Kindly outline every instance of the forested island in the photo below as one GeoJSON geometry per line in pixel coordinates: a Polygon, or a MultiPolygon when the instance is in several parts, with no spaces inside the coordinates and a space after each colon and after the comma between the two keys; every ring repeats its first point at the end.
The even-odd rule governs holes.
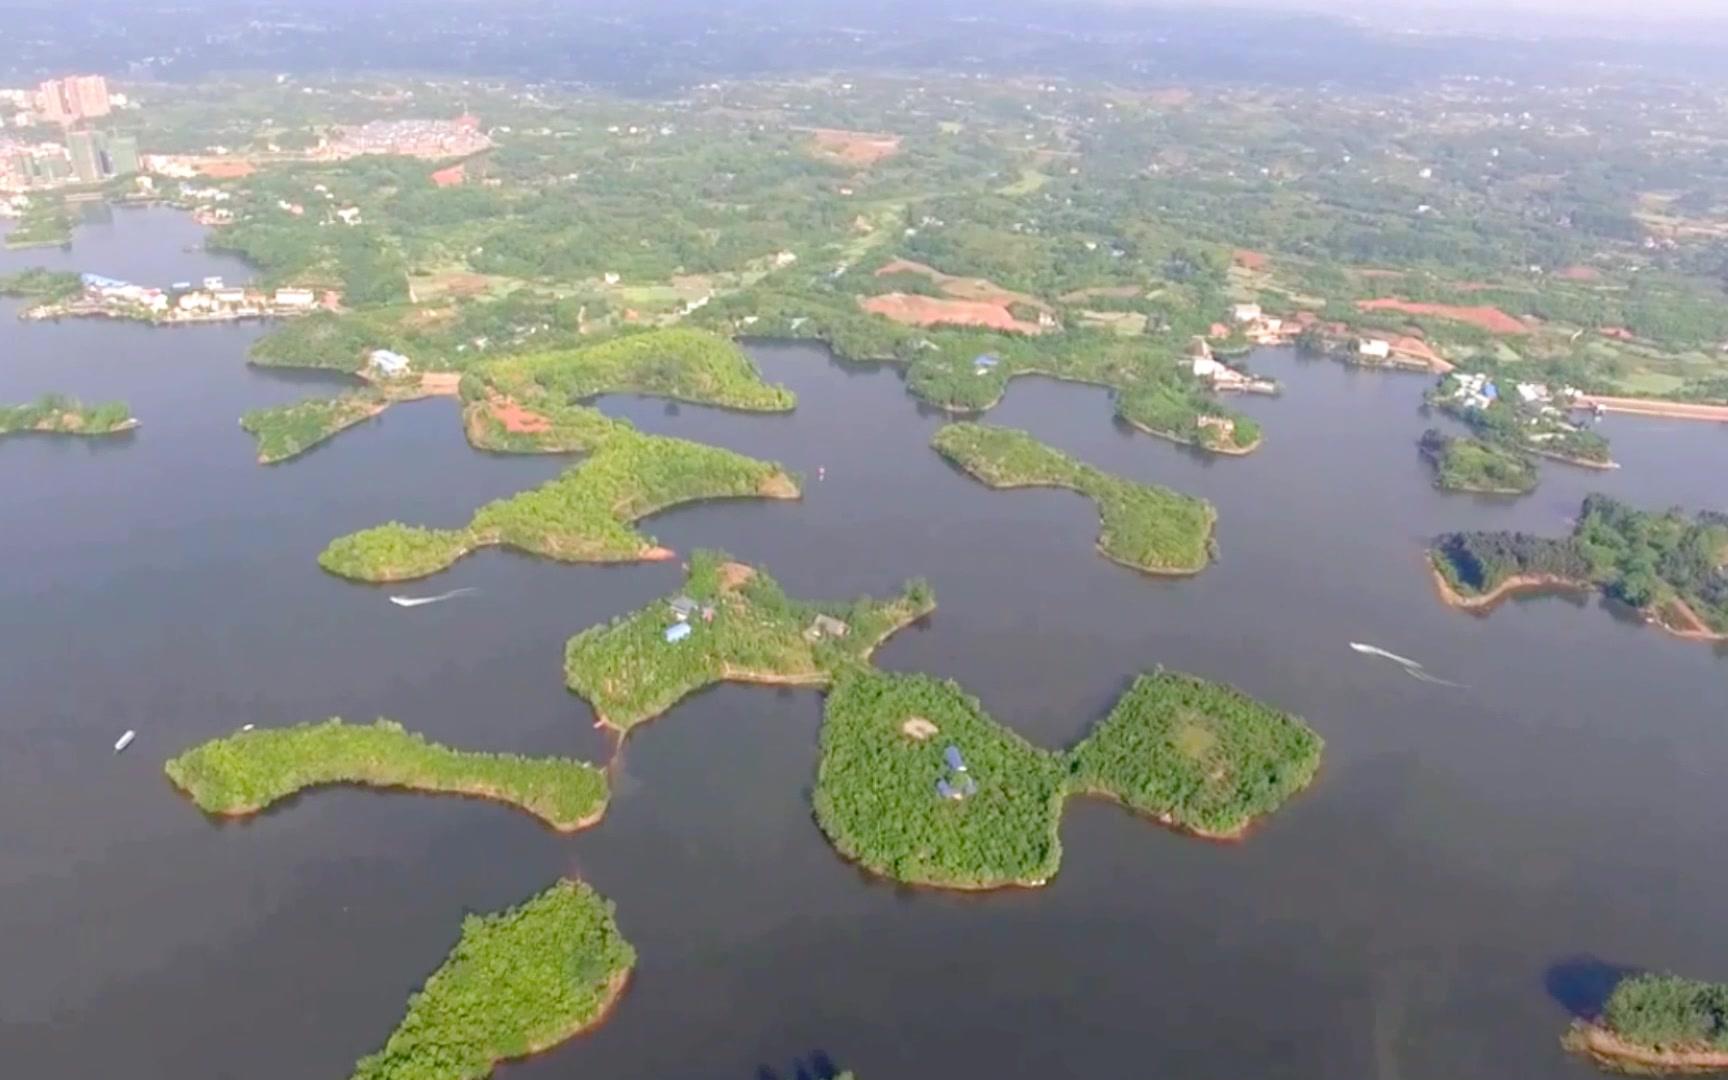
{"type": "Polygon", "coordinates": [[[1027,432],[973,423],[953,423],[938,430],[931,444],[939,453],[978,480],[994,488],[1045,486],[1071,489],[1095,501],[1101,521],[1098,551],[1121,564],[1153,574],[1182,575],[1197,573],[1209,563],[1216,512],[1209,503],[1161,487],[1131,482],[1084,464],[1037,441],[1027,432]]]}
{"type": "Polygon", "coordinates": [[[1033,746],[989,717],[977,700],[952,682],[931,677],[858,670],[838,680],[826,703],[815,804],[818,823],[840,853],[875,873],[911,884],[963,889],[1043,885],[1055,874],[1060,862],[1059,824],[1065,800],[1072,795],[1104,796],[1173,827],[1213,839],[1234,839],[1309,783],[1317,771],[1324,743],[1302,722],[1219,684],[1162,671],[1141,677],[1086,739],[1068,753],[1033,746]]]}
{"type": "Polygon", "coordinates": [[[61,301],[79,295],[82,290],[81,276],[75,273],[52,271],[39,268],[30,268],[11,274],[0,274],[0,297],[18,298],[49,302],[61,301]]]}
{"type": "Polygon", "coordinates": [[[1649,620],[1677,636],[1707,640],[1728,639],[1728,515],[1707,511],[1690,518],[1678,510],[1656,513],[1644,512],[1602,494],[1586,497],[1572,536],[1558,539],[1513,532],[1452,533],[1437,538],[1430,557],[1442,598],[1455,607],[1486,608],[1514,592],[1558,588],[1597,588],[1609,597],[1642,611],[1649,620]]]}
{"type": "Polygon", "coordinates": [[[29,404],[12,406],[0,405],[0,435],[36,433],[95,437],[117,435],[134,429],[139,425],[126,403],[119,401],[88,405],[80,403],[77,399],[57,394],[48,394],[29,404]]]}
{"type": "Polygon", "coordinates": [[[1435,486],[1448,491],[1505,495],[1526,494],[1536,489],[1540,474],[1532,461],[1520,451],[1479,439],[1450,436],[1430,427],[1419,439],[1418,445],[1423,457],[1435,468],[1435,486]]]}
{"type": "Polygon", "coordinates": [[[1569,1049],[1586,1055],[1605,1068],[1636,1074],[1690,1073],[1728,1071],[1728,984],[1697,981],[1666,974],[1646,973],[1627,977],[1616,985],[1598,1018],[1576,1021],[1562,1042],[1569,1049]]]}
{"type": "Polygon", "coordinates": [[[864,598],[838,603],[811,603],[791,599],[767,572],[732,561],[718,551],[693,552],[688,576],[681,594],[572,637],[565,651],[566,684],[588,701],[601,721],[622,732],[659,715],[700,688],[720,681],[825,686],[842,670],[863,664],[884,639],[935,609],[935,600],[927,582],[909,581],[901,596],[887,601],[864,598]]]}
{"type": "Polygon", "coordinates": [[[377,582],[408,580],[440,572],[468,553],[485,546],[504,545],[552,559],[571,562],[614,562],[670,558],[672,554],[635,530],[632,523],[677,504],[711,499],[748,497],[791,499],[801,497],[797,482],[780,467],[707,445],[631,431],[614,433],[590,456],[541,487],[484,505],[464,529],[428,529],[393,522],[336,539],[318,558],[328,572],[355,580],[377,582]]]}
{"type": "Polygon", "coordinates": [[[205,812],[222,817],[248,816],[310,788],[341,784],[475,797],[516,806],[563,832],[593,824],[605,811],[609,790],[603,770],[576,760],[454,750],[432,742],[394,722],[380,719],[369,725],[351,725],[335,719],[287,728],[243,731],[195,746],[165,763],[167,776],[205,812]]]}
{"type": "Polygon", "coordinates": [[[299,456],[344,430],[382,413],[391,402],[389,397],[374,390],[364,390],[326,399],[312,399],[251,411],[241,417],[240,426],[257,440],[259,464],[276,464],[299,456]]]}
{"type": "Polygon", "coordinates": [[[468,915],[463,921],[460,940],[441,966],[410,999],[405,1017],[381,1049],[357,1062],[351,1080],[484,1080],[498,1063],[542,1052],[600,1022],[622,993],[637,959],[634,950],[616,927],[613,905],[585,884],[565,878],[517,907],[491,915],[468,915]]]}

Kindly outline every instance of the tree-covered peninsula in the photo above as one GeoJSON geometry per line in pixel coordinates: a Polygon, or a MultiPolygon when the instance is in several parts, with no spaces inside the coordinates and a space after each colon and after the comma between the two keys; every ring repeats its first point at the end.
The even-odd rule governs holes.
{"type": "Polygon", "coordinates": [[[616,926],[613,905],[585,884],[565,879],[518,906],[496,914],[466,916],[457,945],[409,1002],[406,1015],[382,1048],[358,1061],[351,1080],[484,1080],[498,1063],[542,1052],[599,1022],[622,993],[636,960],[635,951],[616,926]]]}
{"type": "Polygon", "coordinates": [[[1637,1074],[1687,1073],[1728,1071],[1728,984],[1703,982],[1665,974],[1647,973],[1623,978],[1610,995],[1599,1018],[1575,1023],[1562,1042],[1571,1050],[1587,1055],[1606,1068],[1637,1074]]]}
{"type": "Polygon", "coordinates": [[[1653,622],[1677,636],[1707,640],[1728,638],[1728,516],[1708,511],[1691,518],[1678,509],[1651,514],[1600,494],[1586,497],[1572,536],[1558,539],[1511,532],[1452,533],[1439,537],[1431,550],[1431,560],[1443,598],[1454,607],[1486,608],[1515,591],[1551,588],[1593,588],[1644,613],[1653,622]]]}
{"type": "Polygon", "coordinates": [[[502,544],[555,560],[574,562],[614,562],[667,558],[672,554],[632,528],[634,522],[678,504],[710,499],[751,497],[793,499],[801,495],[797,482],[778,465],[753,459],[725,450],[674,438],[641,434],[633,430],[612,435],[589,457],[541,487],[482,506],[465,528],[432,530],[393,522],[336,539],[318,558],[328,572],[355,580],[377,582],[408,580],[437,573],[477,548],[502,544]]]}
{"type": "Polygon", "coordinates": [[[884,639],[934,609],[935,600],[926,582],[911,581],[900,596],[890,600],[859,598],[850,602],[818,603],[793,600],[766,572],[731,561],[719,552],[699,551],[692,554],[688,578],[681,594],[572,637],[566,649],[565,670],[568,687],[588,700],[601,721],[623,732],[662,713],[689,694],[719,681],[825,686],[843,669],[861,665],[884,639]]]}
{"type": "Polygon", "coordinates": [[[119,401],[87,405],[65,395],[48,394],[29,404],[12,406],[0,405],[0,435],[35,433],[96,437],[120,434],[138,426],[127,405],[119,401]]]}
{"type": "Polygon", "coordinates": [[[1508,495],[1528,493],[1538,487],[1539,475],[1535,463],[1525,454],[1504,444],[1447,435],[1436,429],[1428,429],[1420,438],[1418,445],[1423,457],[1435,468],[1435,486],[1447,491],[1508,495]]]}
{"type": "Polygon", "coordinates": [[[1161,672],[1141,677],[1089,737],[1068,753],[1038,749],[989,718],[978,701],[955,684],[930,677],[858,670],[841,677],[827,700],[814,802],[819,826],[842,854],[875,873],[913,884],[965,889],[1041,885],[1054,875],[1060,862],[1059,824],[1064,803],[1072,795],[1104,796],[1176,828],[1214,839],[1241,837],[1253,821],[1272,812],[1313,779],[1324,743],[1302,722],[1217,683],[1161,672]]]}
{"type": "Polygon", "coordinates": [[[195,746],[166,763],[165,772],[205,812],[221,816],[248,816],[309,788],[340,784],[462,795],[506,803],[527,811],[561,832],[589,826],[602,815],[608,800],[608,786],[602,770],[577,760],[455,750],[430,741],[392,721],[382,719],[366,726],[332,720],[286,728],[242,731],[195,746]]]}
{"type": "Polygon", "coordinates": [[[380,414],[390,404],[391,398],[372,390],[364,390],[331,398],[312,399],[251,411],[241,417],[240,426],[257,440],[259,464],[275,464],[297,457],[344,430],[380,414]]]}
{"type": "Polygon", "coordinates": [[[52,271],[41,268],[30,268],[13,274],[0,274],[0,297],[19,298],[49,302],[63,301],[79,295],[83,289],[81,276],[77,273],[52,271]]]}
{"type": "Polygon", "coordinates": [[[1069,488],[1095,501],[1102,525],[1097,547],[1106,556],[1125,565],[1153,574],[1192,574],[1204,569],[1210,558],[1215,512],[1209,503],[1158,486],[1135,483],[1098,470],[1041,443],[1026,432],[974,423],[953,423],[938,430],[931,444],[939,453],[978,480],[994,488],[1041,486],[1069,488]]]}
{"type": "Polygon", "coordinates": [[[747,411],[787,411],[795,407],[795,396],[784,387],[766,384],[752,361],[735,343],[717,335],[689,328],[671,328],[629,334],[577,348],[502,358],[474,368],[462,383],[470,437],[481,448],[513,451],[590,449],[606,430],[582,403],[605,393],[632,393],[747,411]]]}

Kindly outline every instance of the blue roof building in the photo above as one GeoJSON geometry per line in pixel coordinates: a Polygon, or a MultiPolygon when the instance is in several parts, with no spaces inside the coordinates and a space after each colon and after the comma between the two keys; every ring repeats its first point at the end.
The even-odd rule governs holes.
{"type": "Polygon", "coordinates": [[[116,289],[126,287],[129,283],[121,280],[90,273],[85,273],[80,275],[82,285],[87,289],[116,289]]]}
{"type": "Polygon", "coordinates": [[[948,799],[959,798],[958,794],[951,786],[946,779],[938,779],[935,786],[938,794],[943,798],[948,799]]]}
{"type": "Polygon", "coordinates": [[[664,636],[666,642],[675,643],[683,640],[692,634],[692,626],[686,622],[679,622],[666,629],[664,636]]]}
{"type": "Polygon", "coordinates": [[[957,746],[949,745],[944,752],[944,758],[950,768],[957,772],[962,773],[967,772],[967,767],[957,746]]]}
{"type": "Polygon", "coordinates": [[[980,354],[975,358],[974,363],[975,367],[981,370],[987,370],[996,367],[1000,362],[998,357],[992,354],[980,354]]]}

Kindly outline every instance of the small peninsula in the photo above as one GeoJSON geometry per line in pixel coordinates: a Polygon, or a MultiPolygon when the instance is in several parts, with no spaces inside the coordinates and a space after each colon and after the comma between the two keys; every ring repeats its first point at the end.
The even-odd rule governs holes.
{"type": "Polygon", "coordinates": [[[204,812],[225,817],[248,816],[311,787],[345,784],[474,797],[515,805],[560,831],[575,831],[599,820],[609,799],[605,772],[582,761],[454,750],[431,741],[383,718],[369,725],[351,725],[337,719],[287,728],[243,731],[201,744],[166,762],[165,772],[204,812]]]}
{"type": "Polygon", "coordinates": [[[480,1080],[491,1075],[496,1064],[542,1052],[601,1022],[623,991],[636,961],[636,952],[616,927],[613,905],[584,883],[565,879],[514,908],[491,915],[468,915],[463,921],[460,940],[443,963],[410,999],[405,1017],[382,1048],[357,1062],[351,1080],[480,1080]]]}
{"type": "Polygon", "coordinates": [[[31,404],[12,406],[0,405],[0,436],[32,433],[94,437],[118,435],[136,428],[138,423],[125,403],[117,401],[86,406],[73,398],[49,393],[31,404]]]}
{"type": "Polygon", "coordinates": [[[590,456],[543,486],[483,506],[464,529],[430,529],[390,523],[336,539],[319,556],[320,565],[331,573],[358,581],[381,582],[409,580],[437,573],[478,548],[500,544],[552,559],[571,562],[611,562],[665,559],[672,554],[632,528],[634,522],[678,504],[724,498],[797,499],[801,493],[797,483],[781,466],[690,441],[629,431],[611,436],[590,456]]]}
{"type": "Polygon", "coordinates": [[[952,423],[938,430],[931,444],[941,455],[993,489],[1042,486],[1073,489],[1097,503],[1101,523],[1098,550],[1116,562],[1151,574],[1184,575],[1197,573],[1208,565],[1216,513],[1209,503],[1156,486],[1131,482],[1098,470],[1041,443],[1026,432],[974,423],[952,423]]]}
{"type": "Polygon", "coordinates": [[[1420,437],[1418,445],[1423,456],[1435,469],[1435,485],[1445,491],[1486,494],[1515,495],[1530,493],[1537,487],[1540,478],[1535,463],[1523,453],[1501,444],[1490,443],[1480,439],[1450,436],[1431,428],[1420,437]]]}
{"type": "Polygon", "coordinates": [[[825,686],[844,668],[861,665],[884,639],[935,609],[935,599],[926,582],[913,581],[892,601],[861,598],[848,603],[810,603],[789,599],[776,581],[763,571],[731,561],[719,552],[699,551],[692,554],[689,576],[680,595],[572,637],[566,649],[565,670],[568,687],[588,700],[600,720],[621,733],[662,713],[693,692],[720,681],[825,686]]]}
{"type": "Polygon", "coordinates": [[[753,362],[735,343],[712,333],[688,328],[668,328],[624,335],[580,348],[502,358],[476,367],[464,381],[462,390],[469,437],[479,448],[517,452],[543,452],[592,449],[616,422],[598,423],[599,414],[581,403],[606,393],[632,393],[745,411],[782,412],[792,410],[797,398],[786,388],[765,383],[753,362]]]}
{"type": "Polygon", "coordinates": [[[827,701],[814,801],[818,825],[843,855],[875,873],[907,883],[963,890],[1046,884],[1060,864],[1059,826],[1064,803],[1071,795],[1107,797],[1175,828],[1212,839],[1240,839],[1254,820],[1271,813],[1314,779],[1324,742],[1302,722],[1217,683],[1161,671],[1140,677],[1087,739],[1067,753],[1038,749],[987,716],[979,702],[956,684],[927,676],[854,671],[838,681],[827,701]]]}
{"type": "Polygon", "coordinates": [[[1665,974],[1646,973],[1625,978],[1614,988],[1600,1016],[1591,1021],[1577,1020],[1562,1041],[1569,1050],[1589,1056],[1599,1065],[1616,1071],[1639,1074],[1696,1073],[1728,1071],[1728,984],[1703,982],[1665,974]]]}
{"type": "Polygon", "coordinates": [[[1593,588],[1644,613],[1648,620],[1674,635],[1695,640],[1728,640],[1728,515],[1707,511],[1691,519],[1677,509],[1658,514],[1642,511],[1597,493],[1586,498],[1572,536],[1558,539],[1511,532],[1452,533],[1438,537],[1429,553],[1437,586],[1446,603],[1464,609],[1486,609],[1512,593],[1573,588],[1593,588]]]}
{"type": "Polygon", "coordinates": [[[57,302],[79,295],[83,289],[81,276],[77,273],[52,271],[41,268],[30,268],[14,273],[0,275],[0,297],[29,299],[45,302],[57,302]]]}
{"type": "Polygon", "coordinates": [[[248,412],[241,417],[240,426],[257,440],[259,464],[274,464],[295,458],[344,430],[380,414],[390,403],[391,399],[377,392],[367,390],[324,399],[312,399],[248,412]]]}

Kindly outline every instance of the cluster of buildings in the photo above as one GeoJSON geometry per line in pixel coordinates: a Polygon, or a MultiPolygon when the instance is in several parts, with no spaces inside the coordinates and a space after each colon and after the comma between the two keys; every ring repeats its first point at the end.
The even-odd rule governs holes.
{"type": "Polygon", "coordinates": [[[1458,373],[1453,375],[1448,399],[1466,409],[1487,409],[1501,400],[1523,412],[1552,418],[1563,416],[1576,406],[1581,393],[1577,388],[1567,386],[1555,391],[1545,384],[1525,382],[1515,383],[1511,397],[1505,396],[1496,382],[1487,373],[1458,373]]]}
{"type": "Polygon", "coordinates": [[[57,125],[61,130],[57,139],[16,135],[0,138],[0,191],[21,191],[100,182],[141,172],[141,162],[136,139],[89,126],[127,104],[123,95],[110,93],[105,78],[99,75],[77,75],[43,82],[34,90],[0,90],[0,102],[15,110],[9,117],[11,130],[31,129],[39,122],[57,125]]]}
{"type": "Polygon", "coordinates": [[[31,318],[51,318],[67,316],[91,316],[141,319],[164,322],[220,321],[300,314],[335,302],[332,293],[321,298],[311,289],[287,287],[270,291],[226,284],[220,276],[205,277],[201,283],[178,282],[166,289],[138,285],[122,280],[89,273],[82,275],[83,294],[78,298],[63,304],[43,306],[25,314],[31,318]]]}
{"type": "Polygon", "coordinates": [[[1196,337],[1191,344],[1188,357],[1191,373],[1216,392],[1231,392],[1277,394],[1279,389],[1277,383],[1272,380],[1256,377],[1237,370],[1216,359],[1208,342],[1202,337],[1196,337]]]}
{"type": "Polygon", "coordinates": [[[44,121],[69,127],[82,121],[107,117],[113,110],[116,96],[110,93],[105,78],[99,75],[76,75],[42,82],[37,89],[35,96],[36,113],[44,121]]]}
{"type": "Polygon", "coordinates": [[[382,154],[407,156],[425,159],[444,159],[469,156],[490,148],[493,142],[480,128],[477,118],[466,114],[451,120],[378,120],[355,127],[342,127],[335,138],[325,143],[313,156],[324,160],[340,160],[363,155],[382,154]]]}

